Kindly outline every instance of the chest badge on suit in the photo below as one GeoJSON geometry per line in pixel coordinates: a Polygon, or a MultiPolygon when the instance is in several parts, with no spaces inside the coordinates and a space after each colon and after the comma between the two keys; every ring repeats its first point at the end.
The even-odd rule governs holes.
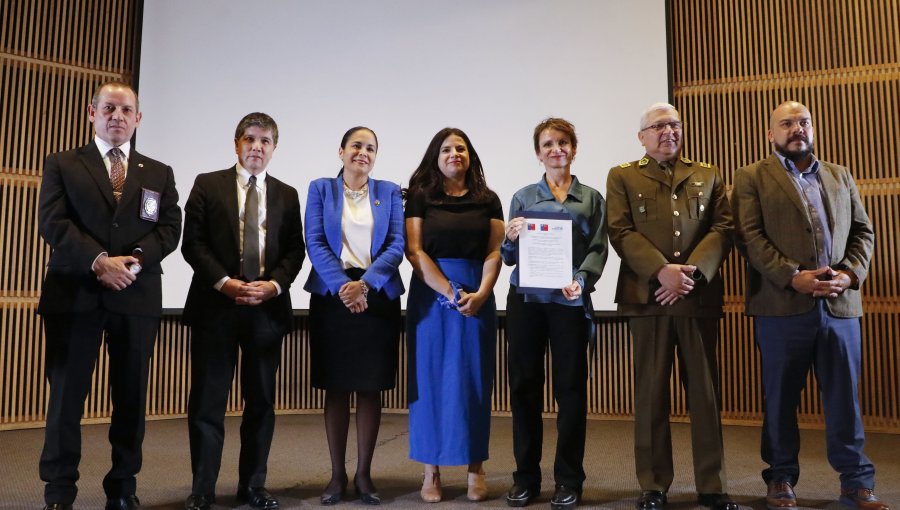
{"type": "Polygon", "coordinates": [[[376,207],[381,205],[381,201],[378,199],[377,198],[374,202],[374,204],[376,207]]]}
{"type": "Polygon", "coordinates": [[[159,207],[160,193],[146,188],[142,188],[142,194],[140,214],[140,218],[149,221],[158,222],[159,216],[159,207]]]}

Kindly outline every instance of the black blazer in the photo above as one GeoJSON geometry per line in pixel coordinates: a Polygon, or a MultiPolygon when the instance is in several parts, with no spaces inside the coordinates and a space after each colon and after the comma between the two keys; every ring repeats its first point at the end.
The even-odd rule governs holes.
{"type": "Polygon", "coordinates": [[[65,313],[90,311],[100,308],[113,312],[147,316],[161,316],[161,260],[177,247],[182,218],[172,168],[131,149],[121,202],[116,203],[109,175],[96,144],[92,141],[84,147],[49,155],[45,160],[39,200],[39,232],[53,250],[49,262],[38,309],[39,313],[65,313]],[[141,247],[144,255],[143,269],[134,283],[119,292],[101,286],[91,268],[92,262],[104,250],[111,256],[130,255],[135,247],[141,247]],[[158,221],[143,219],[140,214],[145,191],[159,193],[158,221]]]}
{"type": "MultiPolygon", "coordinates": [[[[228,297],[214,288],[214,284],[226,276],[237,277],[241,275],[240,254],[239,210],[237,198],[236,166],[227,169],[198,175],[185,207],[185,223],[182,252],[186,261],[192,266],[194,272],[182,318],[186,325],[202,325],[207,321],[215,321],[222,311],[238,306],[228,297]]],[[[284,333],[289,330],[292,310],[289,288],[299,272],[305,257],[299,199],[297,190],[268,174],[266,178],[266,222],[265,273],[259,279],[278,281],[282,294],[260,305],[284,333]]]]}

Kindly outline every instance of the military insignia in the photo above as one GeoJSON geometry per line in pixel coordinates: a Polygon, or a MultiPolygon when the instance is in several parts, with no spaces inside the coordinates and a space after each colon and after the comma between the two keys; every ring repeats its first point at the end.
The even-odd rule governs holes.
{"type": "Polygon", "coordinates": [[[699,187],[705,186],[703,185],[706,184],[702,181],[695,181],[690,183],[690,186],[699,187]]]}
{"type": "Polygon", "coordinates": [[[632,163],[630,162],[626,162],[619,165],[620,168],[626,168],[630,167],[632,163]]]}
{"type": "Polygon", "coordinates": [[[159,209],[160,193],[146,188],[142,188],[142,195],[140,213],[140,218],[149,221],[158,222],[159,216],[159,209]]]}
{"type": "Polygon", "coordinates": [[[644,213],[646,213],[646,209],[645,206],[641,205],[640,207],[639,205],[639,212],[643,214],[644,213]]]}
{"type": "Polygon", "coordinates": [[[680,158],[683,163],[687,165],[691,165],[693,161],[688,158],[683,156],[680,158]]]}
{"type": "Polygon", "coordinates": [[[699,165],[703,168],[712,168],[712,165],[708,163],[703,162],[699,162],[699,165]]]}
{"type": "Polygon", "coordinates": [[[705,210],[705,206],[701,204],[699,207],[700,212],[703,212],[705,210]]]}
{"type": "Polygon", "coordinates": [[[646,166],[649,162],[649,158],[645,157],[640,160],[639,160],[638,164],[641,168],[642,167],[646,166]]]}

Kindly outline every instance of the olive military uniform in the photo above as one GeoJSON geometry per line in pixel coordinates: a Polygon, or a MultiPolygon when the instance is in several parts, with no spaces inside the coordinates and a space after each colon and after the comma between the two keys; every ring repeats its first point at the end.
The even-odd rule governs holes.
{"type": "Polygon", "coordinates": [[[666,492],[674,478],[669,421],[669,382],[677,348],[690,407],[695,482],[698,493],[726,493],[721,427],[719,413],[716,352],[718,331],[717,323],[722,314],[723,282],[718,270],[732,246],[732,217],[722,178],[714,166],[682,157],[663,165],[646,155],[641,160],[612,167],[607,180],[608,225],[611,244],[622,259],[616,294],[619,312],[630,317],[629,324],[634,341],[635,385],[635,451],[637,476],[642,489],[666,492]],[[655,275],[665,264],[696,265],[694,290],[672,305],[658,305],[654,293],[661,286],[655,275]]]}

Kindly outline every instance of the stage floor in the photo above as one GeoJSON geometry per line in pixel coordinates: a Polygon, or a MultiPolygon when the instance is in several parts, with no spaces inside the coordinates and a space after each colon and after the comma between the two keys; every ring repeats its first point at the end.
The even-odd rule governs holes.
{"type": "MultiPolygon", "coordinates": [[[[321,508],[318,498],[331,473],[322,415],[287,415],[277,417],[275,436],[269,463],[268,487],[280,500],[282,509],[321,508]]],[[[587,476],[582,507],[632,510],[639,492],[634,472],[632,422],[589,421],[585,465],[587,476]]],[[[145,509],[180,509],[190,491],[191,479],[186,420],[148,421],[145,443],[144,467],[138,479],[138,495],[145,509]]],[[[418,495],[423,468],[408,459],[408,431],[406,414],[384,414],[372,473],[385,507],[400,509],[423,507],[418,495]]],[[[0,509],[41,509],[43,502],[43,485],[38,476],[38,461],[43,438],[43,429],[0,431],[0,509]]],[[[429,506],[434,510],[489,508],[507,508],[504,496],[512,482],[511,473],[514,468],[510,418],[500,417],[493,419],[489,461],[485,463],[490,500],[477,504],[465,500],[466,476],[464,467],[443,467],[444,502],[429,506]]],[[[759,457],[759,427],[726,426],[725,434],[728,491],[742,507],[764,510],[765,487],[759,474],[764,465],[759,457]]],[[[839,491],[838,477],[824,458],[824,431],[803,430],[802,434],[801,479],[796,489],[801,507],[838,510],[847,508],[836,502],[839,491]]],[[[109,466],[109,449],[106,424],[83,426],[83,454],[76,510],[102,510],[105,502],[100,482],[109,466]]],[[[877,468],[877,495],[896,509],[900,506],[900,435],[868,434],[866,450],[877,468]]],[[[676,476],[669,494],[669,510],[686,510],[696,507],[691,460],[689,425],[673,424],[676,476]]],[[[216,509],[238,508],[233,495],[236,488],[239,418],[228,418],[216,509]]],[[[553,488],[552,463],[556,439],[555,422],[549,418],[545,420],[544,479],[541,497],[529,508],[548,508],[553,488]]],[[[347,457],[347,470],[352,478],[356,460],[355,432],[352,424],[347,457]]],[[[352,496],[337,507],[363,508],[363,504],[352,496]]]]}

